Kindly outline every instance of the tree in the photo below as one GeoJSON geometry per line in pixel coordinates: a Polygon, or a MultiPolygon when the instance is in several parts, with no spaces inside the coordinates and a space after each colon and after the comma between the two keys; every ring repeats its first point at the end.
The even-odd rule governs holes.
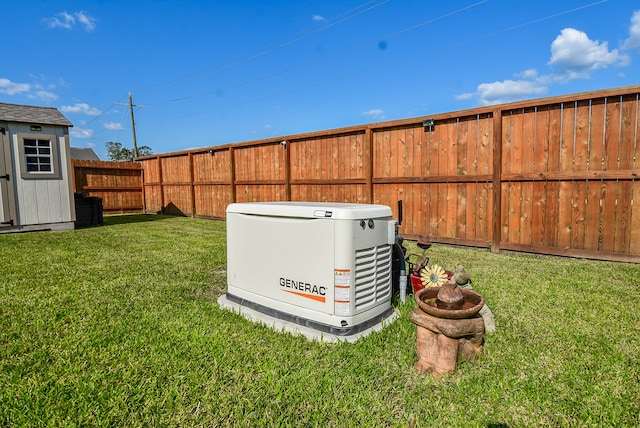
{"type": "MultiPolygon", "coordinates": [[[[118,142],[108,142],[105,144],[107,151],[107,155],[109,160],[116,161],[132,161],[134,157],[133,154],[133,150],[122,146],[122,144],[118,142]]],[[[144,156],[152,154],[152,149],[148,146],[139,146],[138,149],[138,156],[144,156]]]]}
{"type": "Polygon", "coordinates": [[[138,147],[138,156],[145,156],[153,154],[152,149],[148,146],[144,145],[138,147]]]}

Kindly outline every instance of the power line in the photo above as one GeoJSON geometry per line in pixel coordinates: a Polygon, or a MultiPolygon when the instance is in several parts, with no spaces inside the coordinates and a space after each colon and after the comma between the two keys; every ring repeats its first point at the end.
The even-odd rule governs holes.
{"type": "MultiPolygon", "coordinates": [[[[370,40],[354,47],[320,59],[312,61],[275,73],[238,84],[222,88],[223,90],[242,86],[262,80],[291,72],[331,58],[339,57],[357,50],[376,42],[381,39],[389,39],[396,36],[419,28],[437,21],[460,13],[488,2],[488,0],[483,0],[472,4],[430,19],[385,36],[370,40]]],[[[199,93],[194,95],[181,97],[154,104],[155,105],[173,102],[177,102],[208,95],[214,92],[221,90],[221,87],[217,89],[199,93]]],[[[250,102],[262,101],[261,98],[250,102]]],[[[292,92],[287,90],[283,95],[292,92]]],[[[275,95],[268,98],[272,98],[281,95],[275,95]]],[[[217,109],[207,110],[207,112],[212,111],[217,109]]],[[[311,87],[318,85],[312,85],[311,87]]]]}
{"type": "MultiPolygon", "coordinates": [[[[238,66],[291,45],[299,41],[319,33],[383,5],[392,0],[384,0],[376,3],[379,0],[371,0],[338,15],[326,21],[329,24],[321,24],[315,25],[284,39],[274,46],[253,53],[249,53],[233,61],[208,70],[201,71],[184,77],[175,79],[164,84],[160,84],[145,88],[140,91],[144,91],[153,88],[162,87],[166,88],[181,81],[189,81],[206,78],[210,77],[215,74],[238,66]],[[369,6],[372,2],[377,4],[369,6]]],[[[161,104],[161,103],[150,104],[150,105],[161,104]]]]}
{"type": "Polygon", "coordinates": [[[601,0],[596,2],[595,2],[571,9],[560,12],[540,18],[530,21],[513,26],[509,27],[469,39],[457,44],[451,45],[450,44],[449,48],[458,46],[490,37],[510,31],[518,29],[541,22],[561,16],[594,6],[605,3],[609,0],[601,0]]]}
{"type": "Polygon", "coordinates": [[[354,47],[328,56],[293,67],[265,76],[240,83],[222,88],[218,88],[192,95],[180,97],[148,105],[158,105],[167,103],[183,101],[211,94],[220,90],[225,90],[242,86],[259,81],[264,80],[304,68],[331,58],[336,58],[363,48],[376,42],[381,39],[388,39],[424,26],[457,14],[481,5],[490,0],[483,0],[475,3],[427,20],[420,23],[390,34],[370,40],[354,47]]]}

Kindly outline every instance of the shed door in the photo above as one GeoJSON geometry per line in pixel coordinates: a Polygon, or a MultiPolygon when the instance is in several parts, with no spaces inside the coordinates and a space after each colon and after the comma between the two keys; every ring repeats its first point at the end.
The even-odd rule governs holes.
{"type": "Polygon", "coordinates": [[[13,222],[11,218],[11,206],[14,202],[11,197],[10,188],[10,179],[11,181],[10,173],[11,169],[9,164],[11,159],[10,153],[8,132],[5,127],[0,127],[0,227],[13,225],[13,222]]]}

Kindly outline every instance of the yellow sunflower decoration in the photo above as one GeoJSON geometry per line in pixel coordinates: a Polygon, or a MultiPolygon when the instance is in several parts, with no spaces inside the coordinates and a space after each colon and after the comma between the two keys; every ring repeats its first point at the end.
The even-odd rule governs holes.
{"type": "Polygon", "coordinates": [[[433,287],[440,286],[446,282],[448,278],[444,268],[438,265],[424,267],[421,274],[421,278],[422,284],[426,287],[433,287]]]}

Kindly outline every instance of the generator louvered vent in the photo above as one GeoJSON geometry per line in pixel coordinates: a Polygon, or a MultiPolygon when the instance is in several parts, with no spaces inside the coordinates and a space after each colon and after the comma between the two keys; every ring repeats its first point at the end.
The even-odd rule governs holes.
{"type": "Polygon", "coordinates": [[[391,291],[390,283],[391,279],[391,247],[387,245],[381,245],[374,247],[365,249],[357,250],[355,264],[356,268],[355,277],[355,310],[361,310],[366,309],[379,303],[379,301],[388,297],[391,291]]]}

